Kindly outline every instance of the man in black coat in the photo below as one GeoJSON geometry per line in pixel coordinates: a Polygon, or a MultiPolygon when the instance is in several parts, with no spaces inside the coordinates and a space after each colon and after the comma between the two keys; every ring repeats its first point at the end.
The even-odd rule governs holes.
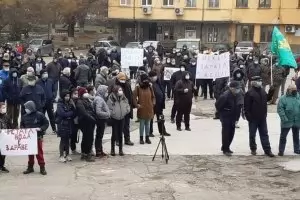
{"type": "MultiPolygon", "coordinates": [[[[165,126],[164,123],[160,118],[161,115],[163,115],[163,109],[165,109],[165,93],[164,91],[161,83],[157,76],[156,72],[152,71],[150,72],[149,73],[149,77],[151,81],[153,90],[155,95],[156,102],[154,107],[154,111],[155,115],[156,115],[158,128],[160,135],[170,136],[170,134],[166,132],[165,126]]],[[[153,132],[153,118],[150,123],[150,137],[154,137],[153,132]]]]}
{"type": "Polygon", "coordinates": [[[60,95],[62,91],[65,90],[71,91],[74,87],[74,86],[71,81],[70,78],[71,73],[71,69],[69,67],[65,67],[67,68],[64,68],[62,74],[64,74],[60,77],[59,82],[59,89],[60,95]]]}
{"type": "Polygon", "coordinates": [[[241,90],[239,83],[235,81],[232,81],[229,85],[229,89],[222,94],[216,102],[215,105],[217,112],[219,113],[220,119],[222,126],[222,144],[221,151],[223,151],[223,154],[227,156],[231,156],[233,152],[230,150],[230,146],[233,140],[235,132],[235,124],[238,113],[237,95],[241,90]]]}
{"type": "Polygon", "coordinates": [[[266,155],[270,157],[275,157],[271,150],[269,139],[267,124],[267,95],[265,91],[262,87],[262,82],[261,77],[257,76],[251,78],[251,83],[252,87],[247,92],[245,95],[244,106],[245,116],[248,121],[249,125],[249,133],[251,154],[256,155],[257,146],[255,139],[257,130],[258,128],[263,149],[266,155]]]}

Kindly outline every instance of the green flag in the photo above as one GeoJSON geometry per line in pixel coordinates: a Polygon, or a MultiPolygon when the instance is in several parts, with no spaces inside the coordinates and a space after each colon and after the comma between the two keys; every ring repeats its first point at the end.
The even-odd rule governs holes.
{"type": "Polygon", "coordinates": [[[272,53],[278,56],[279,60],[279,65],[288,68],[297,68],[297,64],[294,57],[292,52],[290,46],[285,38],[277,27],[274,27],[273,29],[272,36],[272,40],[271,49],[272,53]]]}

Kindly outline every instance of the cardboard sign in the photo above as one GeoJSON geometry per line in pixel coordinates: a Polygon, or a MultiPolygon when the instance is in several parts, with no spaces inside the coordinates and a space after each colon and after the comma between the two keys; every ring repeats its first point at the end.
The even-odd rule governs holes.
{"type": "Polygon", "coordinates": [[[122,68],[129,68],[129,66],[143,66],[144,49],[130,48],[121,48],[121,64],[122,68]]]}
{"type": "Polygon", "coordinates": [[[197,60],[196,79],[213,79],[225,77],[229,77],[230,75],[230,66],[229,53],[227,52],[220,55],[211,55],[199,54],[197,58],[197,60]]]}
{"type": "Polygon", "coordinates": [[[0,146],[1,154],[4,155],[11,156],[32,155],[36,155],[37,153],[37,133],[36,129],[3,129],[1,130],[0,131],[0,146]]]}
{"type": "Polygon", "coordinates": [[[170,80],[172,75],[174,74],[172,73],[176,73],[175,72],[180,70],[180,68],[173,68],[165,67],[164,70],[164,80],[170,80]]]}

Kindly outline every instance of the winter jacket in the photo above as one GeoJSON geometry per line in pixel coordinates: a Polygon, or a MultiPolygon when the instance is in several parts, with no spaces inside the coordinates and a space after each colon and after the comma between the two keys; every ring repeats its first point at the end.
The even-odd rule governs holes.
{"type": "Polygon", "coordinates": [[[154,109],[153,109],[156,103],[155,95],[153,90],[152,86],[151,86],[144,88],[139,85],[137,85],[133,93],[133,102],[136,108],[139,104],[140,106],[141,107],[137,108],[137,117],[140,119],[144,119],[149,120],[153,118],[154,114],[154,109]]]}
{"type": "Polygon", "coordinates": [[[59,80],[59,90],[60,92],[64,90],[72,91],[70,90],[74,87],[70,79],[70,77],[63,75],[62,75],[59,80]]]}
{"type": "Polygon", "coordinates": [[[86,99],[82,97],[83,98],[78,99],[76,103],[77,114],[79,123],[80,124],[84,125],[86,122],[91,123],[96,123],[96,116],[93,108],[92,101],[91,103],[89,99],[86,99]]]}
{"type": "Polygon", "coordinates": [[[222,78],[217,78],[214,83],[214,90],[213,88],[214,93],[214,97],[217,99],[226,91],[229,79],[229,77],[224,77],[222,78]]]}
{"type": "Polygon", "coordinates": [[[216,102],[215,105],[216,109],[219,113],[221,122],[225,120],[236,121],[237,117],[239,112],[238,113],[237,97],[234,95],[232,93],[229,89],[222,94],[216,102]]]}
{"type": "Polygon", "coordinates": [[[155,95],[156,102],[154,108],[155,112],[159,112],[165,108],[165,94],[162,86],[160,81],[158,79],[157,81],[152,83],[152,87],[155,95]]]}
{"type": "Polygon", "coordinates": [[[179,70],[179,71],[173,73],[170,80],[171,86],[173,89],[174,89],[177,82],[183,78],[183,72],[179,70]]]}
{"type": "Polygon", "coordinates": [[[269,65],[262,65],[262,71],[261,75],[262,81],[262,85],[265,86],[270,85],[271,81],[271,69],[269,65]]]}
{"type": "Polygon", "coordinates": [[[106,102],[105,101],[107,90],[108,87],[103,85],[102,85],[98,87],[96,94],[96,96],[93,102],[93,107],[96,114],[96,119],[108,119],[110,116],[110,111],[108,107],[106,102]]]}
{"type": "Polygon", "coordinates": [[[107,105],[109,108],[110,112],[110,116],[111,118],[116,120],[120,120],[124,119],[124,118],[130,111],[130,107],[128,103],[127,99],[124,94],[122,97],[118,97],[115,93],[111,93],[108,98],[107,105]]]}
{"type": "Polygon", "coordinates": [[[40,111],[40,112],[42,111],[44,107],[46,102],[46,98],[45,93],[43,89],[40,85],[36,85],[34,86],[25,86],[21,91],[20,96],[21,104],[23,105],[28,101],[33,101],[35,104],[36,110],[40,111]]]}
{"type": "Polygon", "coordinates": [[[0,70],[0,85],[2,85],[5,80],[8,79],[9,75],[9,71],[0,70]]]}
{"type": "MultiPolygon", "coordinates": [[[[28,86],[28,76],[29,75],[25,74],[21,76],[20,79],[21,83],[21,87],[24,88],[26,86],[28,86]]],[[[37,81],[37,77],[35,77],[36,79],[37,81]]]]}
{"type": "Polygon", "coordinates": [[[107,83],[107,76],[106,76],[102,73],[100,71],[100,73],[96,75],[95,84],[95,88],[98,88],[100,84],[101,85],[106,85],[107,83]]]}
{"type": "Polygon", "coordinates": [[[161,79],[163,67],[162,64],[156,64],[156,62],[153,66],[152,71],[154,71],[157,75],[158,79],[161,79]]]}
{"type": "Polygon", "coordinates": [[[57,135],[60,137],[68,137],[72,134],[72,130],[74,125],[74,119],[76,115],[76,109],[72,104],[64,102],[61,98],[58,102],[57,106],[56,115],[57,131],[57,135]]]}
{"type": "Polygon", "coordinates": [[[29,108],[31,112],[30,114],[25,113],[27,114],[22,115],[20,125],[21,128],[39,128],[42,130],[38,131],[37,130],[38,139],[41,138],[42,138],[49,126],[49,122],[43,113],[36,110],[34,104],[30,106],[32,107],[30,108],[29,108]]]}
{"type": "Polygon", "coordinates": [[[277,107],[277,111],[279,116],[281,120],[281,128],[290,128],[295,127],[300,128],[300,97],[298,93],[297,96],[293,96],[287,93],[287,94],[282,96],[279,100],[278,106],[277,107]]]}
{"type": "Polygon", "coordinates": [[[12,69],[11,71],[8,79],[4,81],[3,86],[3,94],[5,98],[6,99],[8,104],[12,104],[14,105],[19,104],[21,103],[20,98],[20,93],[22,89],[21,85],[21,81],[17,76],[16,78],[12,77],[12,73],[17,71],[16,69],[12,69]]]}
{"type": "Polygon", "coordinates": [[[22,63],[19,69],[19,75],[21,76],[26,74],[28,66],[29,67],[31,67],[31,63],[29,62],[25,62],[27,63],[22,63]]]}
{"type": "Polygon", "coordinates": [[[247,76],[249,79],[250,81],[251,79],[251,78],[255,76],[260,76],[261,78],[262,70],[262,69],[260,65],[258,64],[251,63],[248,68],[247,76]]]}
{"type": "Polygon", "coordinates": [[[190,80],[194,83],[195,83],[196,73],[196,69],[197,69],[196,65],[194,66],[191,64],[190,63],[187,67],[187,71],[188,71],[191,77],[190,76],[190,80]]]}
{"type": "MultiPolygon", "coordinates": [[[[190,109],[192,104],[193,94],[193,85],[192,81],[188,80],[185,80],[183,76],[183,78],[177,82],[174,89],[174,93],[176,94],[176,98],[174,101],[178,110],[181,110],[190,109]],[[186,93],[185,94],[184,89],[188,89],[188,92],[186,93]]],[[[186,73],[188,73],[187,71],[186,73]]]]}
{"type": "Polygon", "coordinates": [[[273,66],[272,70],[273,80],[273,86],[280,86],[285,77],[285,75],[286,73],[284,68],[279,66],[273,66]]]}
{"type": "MultiPolygon", "coordinates": [[[[117,85],[121,87],[127,100],[130,107],[130,113],[128,113],[129,116],[132,120],[133,116],[133,93],[130,82],[128,81],[124,82],[126,83],[120,83],[115,77],[115,85],[117,85]]],[[[109,90],[110,92],[110,89],[109,90]]]]}
{"type": "Polygon", "coordinates": [[[75,79],[77,83],[77,84],[81,85],[82,84],[87,85],[90,81],[92,77],[91,75],[91,71],[89,67],[87,65],[83,64],[82,64],[78,66],[75,71],[75,79]]]}
{"type": "Polygon", "coordinates": [[[41,86],[43,89],[45,94],[46,102],[46,103],[50,103],[54,102],[55,98],[56,98],[55,94],[55,90],[54,83],[52,80],[53,79],[47,78],[49,79],[43,80],[42,78],[38,80],[36,84],[41,86]]]}
{"type": "Polygon", "coordinates": [[[57,82],[59,80],[61,73],[62,69],[61,65],[57,62],[58,63],[50,62],[46,67],[47,73],[48,71],[49,78],[50,78],[55,82],[57,82]]]}
{"type": "Polygon", "coordinates": [[[64,68],[69,66],[69,64],[68,59],[64,58],[60,58],[59,57],[58,62],[61,66],[63,71],[64,68]]]}
{"type": "Polygon", "coordinates": [[[253,87],[245,93],[244,104],[244,108],[246,119],[249,121],[257,121],[266,119],[267,115],[267,94],[263,88],[257,88],[253,87]]]}

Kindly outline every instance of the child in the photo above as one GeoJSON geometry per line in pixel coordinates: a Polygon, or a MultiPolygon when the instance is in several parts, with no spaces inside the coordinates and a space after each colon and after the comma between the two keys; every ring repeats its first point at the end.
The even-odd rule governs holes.
{"type": "MultiPolygon", "coordinates": [[[[32,101],[27,101],[24,105],[26,114],[22,115],[21,120],[20,127],[23,128],[35,128],[37,129],[38,147],[38,153],[36,156],[38,163],[40,167],[40,174],[44,175],[48,175],[45,169],[45,163],[43,153],[43,145],[42,147],[43,140],[43,136],[45,132],[49,126],[49,122],[43,113],[37,111],[36,108],[35,103],[32,101]]],[[[25,174],[29,174],[34,172],[34,167],[33,169],[34,163],[34,155],[29,155],[28,158],[29,158],[27,170],[22,173],[25,174]]]]}
{"type": "MultiPolygon", "coordinates": [[[[0,129],[11,129],[12,127],[12,125],[6,113],[6,106],[4,102],[0,102],[0,129]]],[[[5,162],[5,156],[3,155],[1,155],[1,150],[0,152],[0,171],[7,173],[9,173],[9,171],[5,166],[4,168],[5,162]]]]}
{"type": "Polygon", "coordinates": [[[130,107],[121,87],[117,85],[113,87],[112,92],[109,97],[107,103],[108,106],[110,110],[111,115],[110,115],[112,122],[112,127],[111,148],[111,155],[115,157],[115,146],[116,140],[119,141],[119,154],[120,156],[124,156],[123,150],[122,146],[123,148],[122,134],[124,126],[124,119],[127,114],[130,113],[130,107]]]}
{"type": "Polygon", "coordinates": [[[61,138],[59,147],[60,153],[60,155],[59,162],[73,161],[69,155],[70,141],[70,139],[74,125],[74,118],[76,114],[74,104],[71,103],[70,91],[64,90],[60,93],[61,100],[60,98],[57,105],[56,116],[56,120],[58,131],[57,130],[58,137],[60,137],[61,138]]]}

